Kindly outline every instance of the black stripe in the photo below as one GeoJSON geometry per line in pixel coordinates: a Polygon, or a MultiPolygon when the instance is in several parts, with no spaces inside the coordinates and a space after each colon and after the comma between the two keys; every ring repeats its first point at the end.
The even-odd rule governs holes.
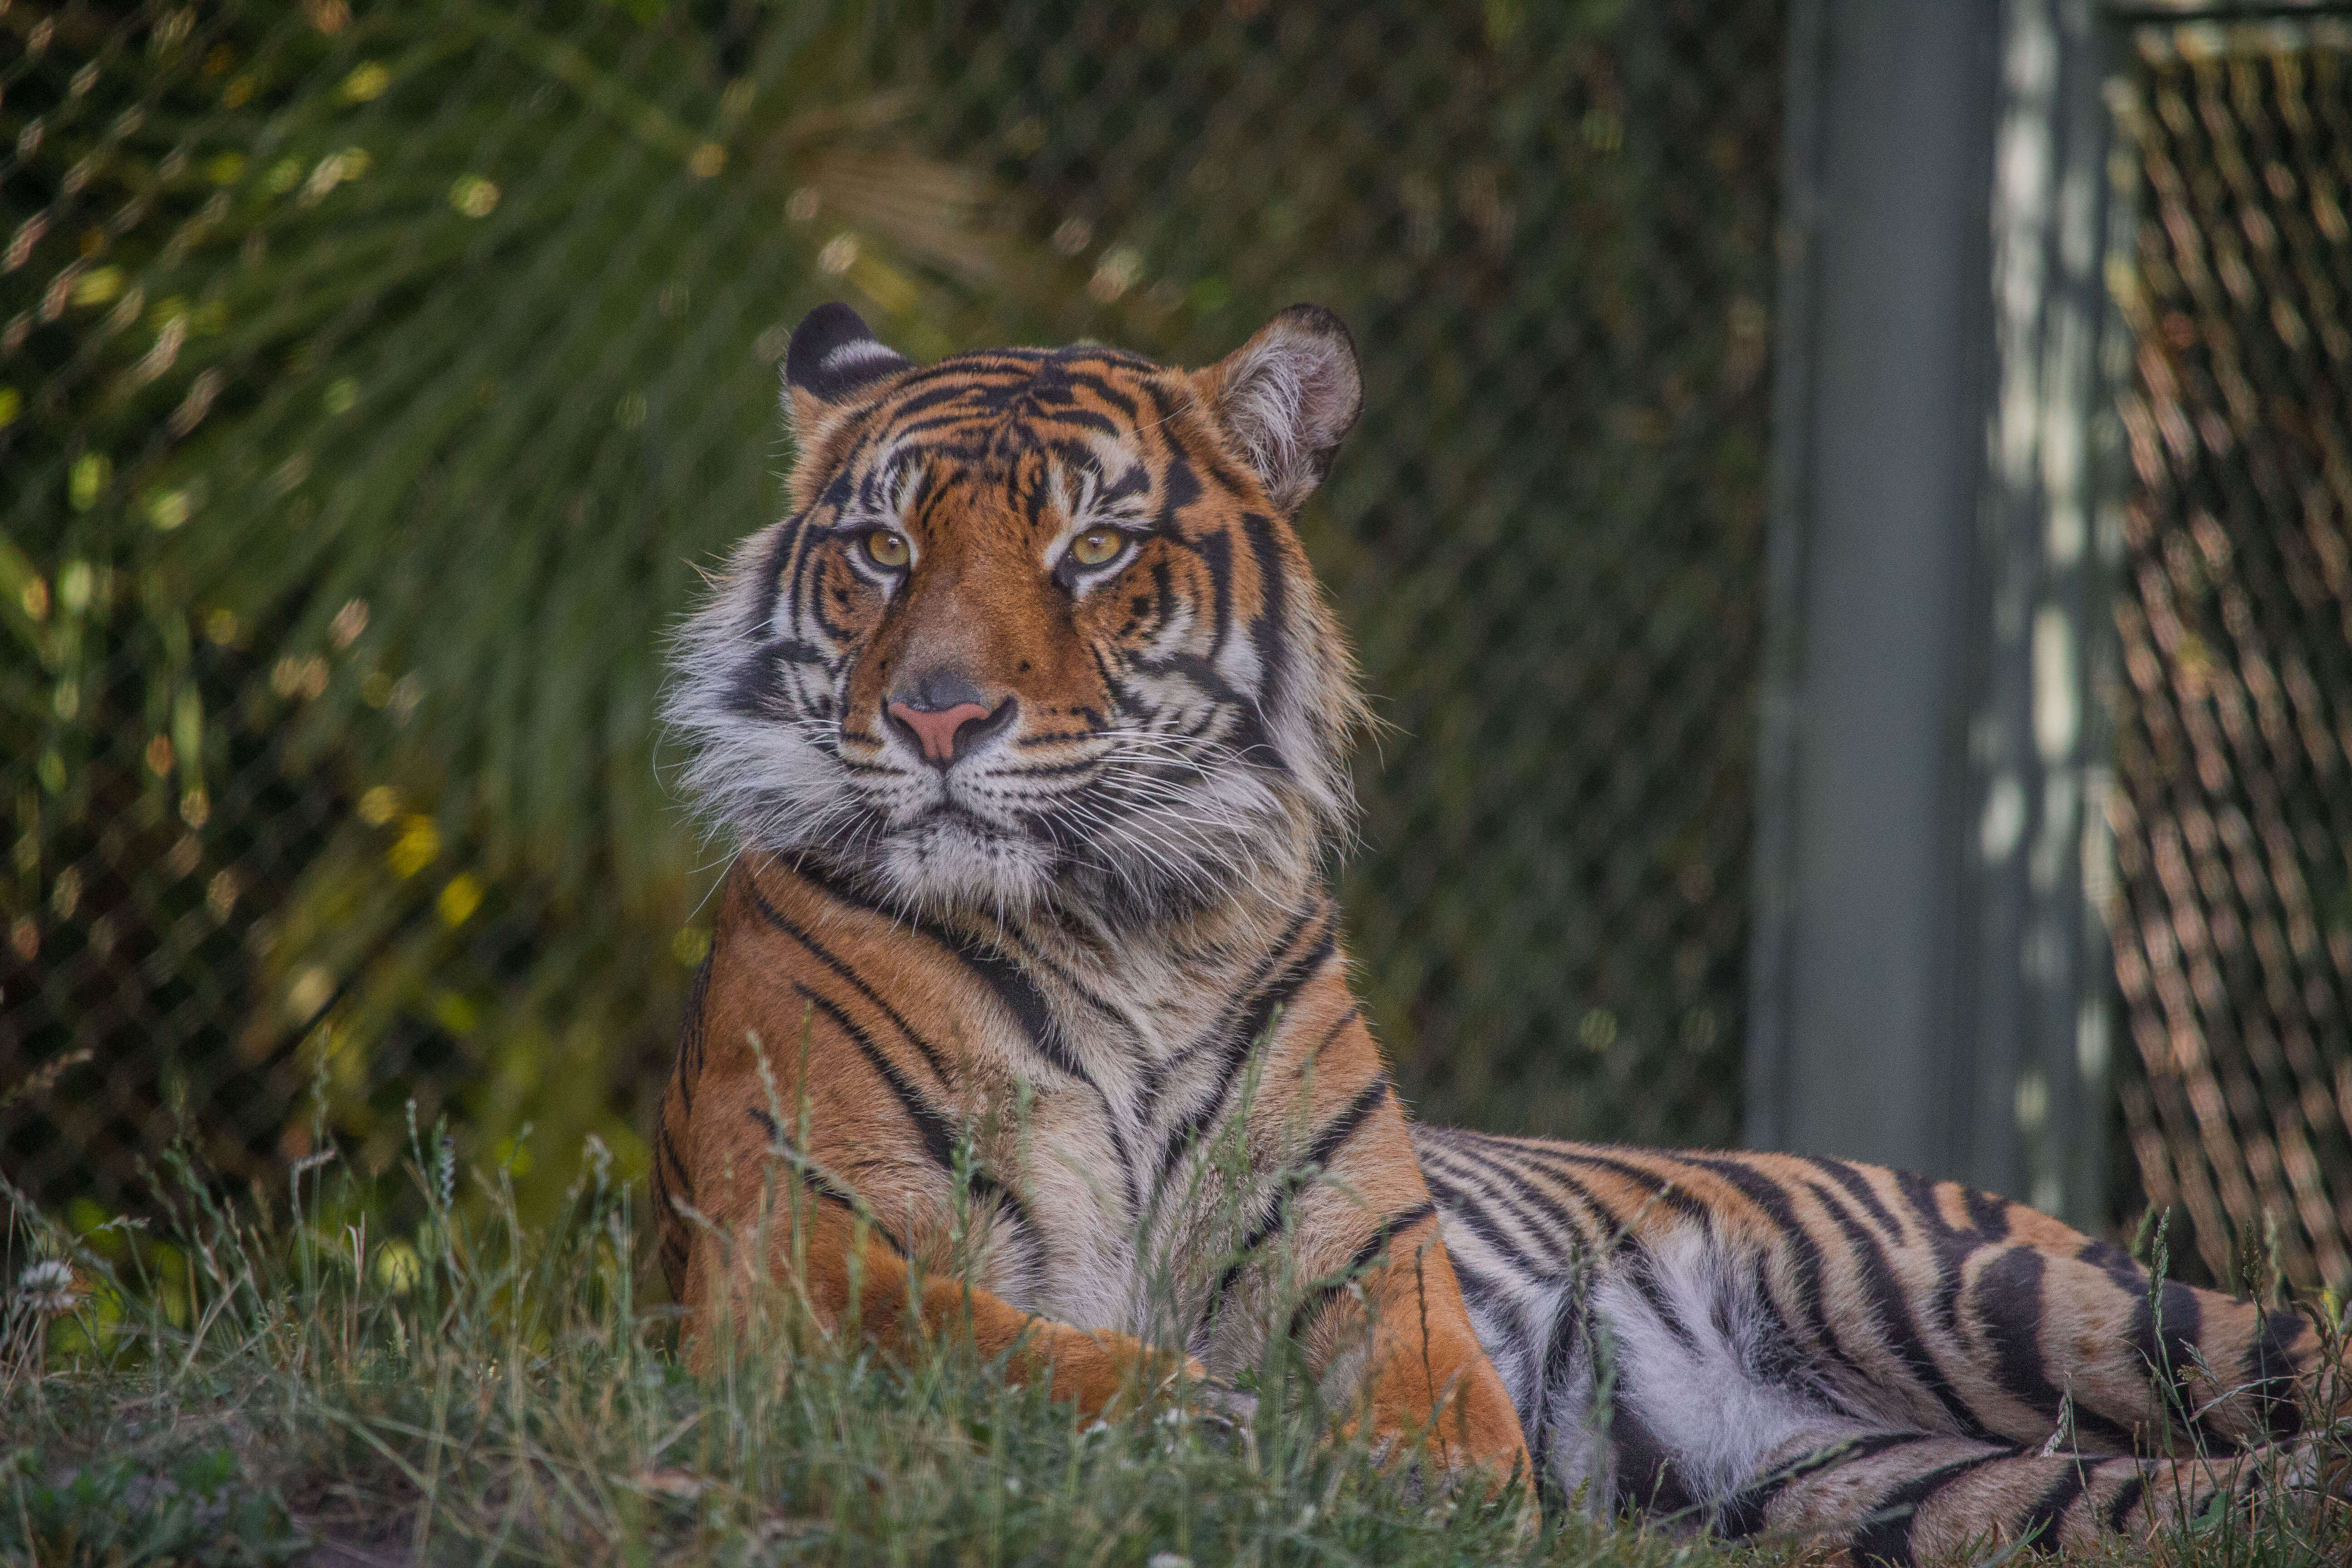
{"type": "Polygon", "coordinates": [[[682,1299],[688,1248],[667,1165],[677,1165],[684,1175],[666,1125],[656,1121],[653,1178],[658,1240],[657,1255],[665,1283],[674,1301],[682,1299]]]}
{"type": "Polygon", "coordinates": [[[1547,1170],[1539,1177],[1508,1164],[1477,1141],[1433,1143],[1433,1150],[1444,1158],[1458,1162],[1492,1181],[1480,1188],[1507,1204],[1529,1233],[1540,1233],[1552,1246],[1552,1255],[1544,1261],[1555,1268],[1572,1262],[1579,1251],[1598,1255],[1606,1240],[1590,1222],[1599,1206],[1592,1194],[1572,1178],[1547,1170]],[[1580,1217],[1539,1183],[1556,1182],[1586,1208],[1580,1217]]]}
{"type": "Polygon", "coordinates": [[[1806,1477],[1866,1459],[1898,1447],[1921,1442],[1942,1442],[1949,1439],[1912,1432],[1890,1432],[1847,1439],[1800,1458],[1774,1470],[1764,1479],[1735,1493],[1721,1504],[1715,1527],[1717,1532],[1731,1540],[1751,1539],[1766,1531],[1769,1506],[1789,1487],[1806,1477]]]}
{"type": "MultiPolygon", "coordinates": [[[[1822,1248],[1796,1215],[1785,1189],[1757,1175],[1761,1187],[1746,1189],[1746,1194],[1777,1226],[1796,1275],[1797,1308],[1806,1323],[1817,1351],[1866,1382],[1874,1379],[1849,1355],[1830,1317],[1826,1302],[1825,1263],[1822,1248]]],[[[1678,1212],[1694,1213],[1703,1225],[1711,1225],[1711,1212],[1693,1195],[1677,1189],[1668,1194],[1678,1212]]],[[[1655,1183],[1656,1176],[1604,1157],[1579,1154],[1575,1157],[1655,1183]]],[[[1768,1288],[1764,1298],[1785,1326],[1787,1315],[1775,1292],[1768,1288]]],[[[1694,1159],[1686,1163],[1703,1167],[1711,1163],[1694,1159]]],[[[1835,1215],[1843,1216],[1833,1205],[1824,1204],[1835,1215]]],[[[1814,1188],[1817,1202],[1823,1195],[1814,1188]]],[[[1734,1165],[1727,1161],[1713,1163],[1734,1165]]]]}
{"type": "Polygon", "coordinates": [[[1102,1107],[1103,1121],[1120,1168],[1129,1214],[1134,1213],[1139,1202],[1132,1156],[1107,1096],[1071,1051],[1047,1003],[1033,980],[1007,957],[976,940],[890,910],[843,884],[813,858],[803,857],[791,869],[835,900],[911,929],[947,948],[991,987],[1042,1056],[1086,1086],[1102,1107]]]}
{"type": "Polygon", "coordinates": [[[1261,989],[1222,1043],[1214,1088],[1205,1100],[1177,1122],[1163,1147],[1157,1174],[1159,1183],[1164,1183],[1179,1160],[1223,1113],[1243,1066],[1250,1052],[1267,1037],[1274,1018],[1336,952],[1336,928],[1327,919],[1317,940],[1271,983],[1261,989]]]}
{"type": "MultiPolygon", "coordinates": [[[[2158,1289],[2154,1278],[2120,1248],[2104,1241],[2089,1240],[2076,1252],[2077,1259],[2099,1268],[2116,1288],[2134,1300],[2129,1338],[2178,1427],[2183,1416],[2189,1417],[2184,1429],[2200,1447],[2230,1448],[2238,1446],[2197,1412],[2179,1381],[2185,1371],[2199,1364],[2201,1303],[2194,1289],[2170,1280],[2161,1285],[2161,1317],[2166,1330],[2159,1339],[2151,1295],[2158,1289]]],[[[2292,1417],[2299,1424],[2300,1410],[2292,1417]]]]}
{"type": "MultiPolygon", "coordinates": [[[[1621,1276],[1642,1298],[1659,1321],[1694,1353],[1699,1350],[1696,1333],[1683,1319],[1664,1291],[1654,1256],[1630,1228],[1630,1223],[1622,1223],[1605,1248],[1621,1276]]],[[[1696,1218],[1711,1241],[1711,1210],[1685,1191],[1634,1166],[1603,1156],[1562,1151],[1560,1157],[1604,1168],[1652,1184],[1660,1199],[1687,1216],[1696,1218]]],[[[1575,1185],[1574,1179],[1537,1157],[1540,1146],[1518,1142],[1509,1144],[1550,1178],[1575,1185]]]]}
{"type": "MultiPolygon", "coordinates": [[[[1482,1273],[1450,1247],[1447,1254],[1465,1305],[1474,1315],[1473,1327],[1484,1352],[1500,1367],[1500,1358],[1506,1351],[1530,1352],[1540,1337],[1518,1298],[1504,1285],[1482,1273]],[[1492,1331],[1478,1331],[1475,1315],[1482,1313],[1496,1321],[1492,1331]]],[[[1539,1404],[1517,1408],[1530,1446],[1531,1460],[1538,1442],[1549,1442],[1538,1418],[1544,1414],[1539,1404]]],[[[1530,1374],[1518,1380],[1527,1399],[1539,1401],[1543,1394],[1538,1382],[1540,1369],[1530,1367],[1530,1374]]],[[[1538,1464],[1533,1468],[1538,1477],[1543,1471],[1538,1464]]],[[[1523,1394],[1514,1394],[1515,1404],[1523,1394]]]]}
{"type": "Polygon", "coordinates": [[[2054,1555],[2058,1551],[2064,1517],[2085,1491],[2088,1472],[2080,1462],[2070,1464],[2029,1510],[2013,1537],[2037,1553],[2054,1555]]]}
{"type": "Polygon", "coordinates": [[[945,945],[988,985],[1014,1018],[1024,1034],[1055,1067],[1091,1086],[1092,1080],[1064,1039],[1049,1005],[1033,980],[1000,951],[963,932],[918,921],[910,922],[918,931],[945,945]]]}
{"type": "Polygon", "coordinates": [[[1436,1215],[1434,1205],[1423,1202],[1384,1220],[1360,1247],[1344,1269],[1310,1288],[1295,1310],[1286,1328],[1286,1337],[1296,1341],[1323,1311],[1334,1303],[1387,1247],[1393,1237],[1436,1215]]]}
{"type": "Polygon", "coordinates": [[[915,1127],[927,1157],[943,1172],[952,1172],[956,1129],[944,1112],[929,1101],[900,1068],[845,1011],[829,999],[796,981],[793,988],[844,1032],[889,1089],[915,1127]]]}
{"type": "Polygon", "coordinates": [[[1308,1055],[1309,1065],[1318,1064],[1322,1055],[1348,1026],[1361,1017],[1362,1010],[1360,1004],[1351,1004],[1327,1030],[1322,1038],[1308,1055]]]}
{"type": "Polygon", "coordinates": [[[1307,1151],[1307,1161],[1316,1167],[1327,1167],[1339,1150],[1359,1131],[1366,1120],[1390,1097],[1391,1083],[1385,1071],[1381,1071],[1360,1089],[1345,1109],[1319,1132],[1307,1151]]]}
{"type": "Polygon", "coordinates": [[[690,1175],[677,1153],[675,1144],[665,1128],[657,1131],[656,1145],[657,1171],[659,1174],[658,1161],[665,1156],[675,1172],[674,1177],[665,1177],[665,1186],[675,1190],[690,1204],[694,1201],[694,1186],[690,1175]]]}
{"type": "Polygon", "coordinates": [[[1655,1256],[1645,1247],[1629,1235],[1620,1241],[1613,1258],[1621,1277],[1632,1285],[1660,1322],[1695,1354],[1700,1351],[1696,1331],[1685,1321],[1665,1292],[1655,1256]]]}
{"type": "Polygon", "coordinates": [[[1013,1016],[1024,1035],[1048,1062],[1086,1087],[1097,1101],[1120,1173],[1128,1214],[1136,1214],[1139,1202],[1134,1158],[1107,1095],[1087,1069],[1063,1035],[1059,1022],[1035,982],[1000,950],[959,932],[929,932],[949,943],[959,957],[986,984],[1013,1016]]]}
{"type": "Polygon", "coordinates": [[[1990,1239],[2003,1239],[2011,1234],[2010,1204],[2003,1198],[1979,1189],[1962,1186],[1963,1205],[1978,1231],[1990,1239]]]}
{"type": "Polygon", "coordinates": [[[2128,1290],[2139,1290],[2145,1288],[2147,1275],[2126,1251],[2110,1241],[2087,1237],[2074,1255],[2076,1260],[2099,1268],[2113,1281],[2128,1290]]]}
{"type": "Polygon", "coordinates": [[[2240,1381],[2249,1390],[2262,1430],[2271,1439],[2292,1438],[2303,1429],[2304,1420],[2293,1350],[2309,1330],[2300,1313],[2266,1311],[2258,1305],[2256,1329],[2248,1345],[2244,1373],[2240,1381]]]}
{"type": "MultiPolygon", "coordinates": [[[[1549,1473],[1553,1436],[1552,1411],[1574,1377],[1580,1354],[1585,1348],[1586,1301],[1581,1281],[1563,1291],[1538,1364],[1530,1410],[1521,1412],[1530,1444],[1530,1466],[1537,1479],[1549,1473]]],[[[1462,1272],[1458,1260],[1454,1265],[1458,1279],[1462,1272]]]]}
{"type": "Polygon", "coordinates": [[[1384,1071],[1377,1074],[1316,1137],[1302,1161],[1286,1169],[1276,1183],[1259,1221],[1239,1245],[1234,1261],[1222,1272],[1210,1295],[1198,1332],[1205,1333],[1212,1328],[1234,1287],[1257,1250],[1287,1224],[1289,1207],[1296,1198],[1328,1164],[1331,1159],[1390,1092],[1389,1080],[1384,1071]]]}
{"type": "Polygon", "coordinates": [[[1612,1455],[1611,1501],[1616,1507],[1660,1516],[1685,1514],[1696,1509],[1696,1500],[1675,1462],[1673,1454],[1632,1405],[1630,1367],[1620,1362],[1612,1403],[1608,1415],[1607,1439],[1612,1455]]]}
{"type": "Polygon", "coordinates": [[[1905,1229],[1893,1213],[1886,1208],[1869,1182],[1854,1165],[1848,1162],[1815,1156],[1808,1158],[1808,1162],[1833,1180],[1863,1206],[1875,1225],[1892,1239],[1901,1240],[1905,1229]]]}
{"type": "Polygon", "coordinates": [[[2016,1450],[2001,1450],[1955,1462],[1911,1479],[1882,1498],[1864,1523],[1853,1535],[1850,1547],[1857,1561],[1876,1557],[1900,1568],[1908,1568],[1914,1561],[1911,1531],[1917,1510],[1949,1484],[1989,1464],[2018,1457],[2016,1450]]]}
{"type": "MultiPolygon", "coordinates": [[[[1993,1352],[1993,1370],[2002,1388],[2040,1415],[2055,1423],[2066,1398],[2047,1374],[2042,1340],[2045,1311],[2045,1260],[2037,1248],[2013,1245],[1979,1272],[1974,1288],[1979,1314],[1993,1352]]],[[[2077,1404],[2074,1407],[2075,1426],[2123,1452],[2132,1451],[2132,1430],[2077,1404]]]]}
{"type": "Polygon", "coordinates": [[[715,938],[698,968],[690,987],[674,1063],[674,1078],[678,1087],[683,1111],[691,1116],[694,1080],[704,1069],[706,1045],[706,1008],[716,949],[715,938]]]}
{"type": "Polygon", "coordinates": [[[1502,1231],[1492,1215],[1480,1205],[1478,1199],[1446,1173],[1443,1173],[1423,1163],[1423,1178],[1448,1220],[1458,1220],[1517,1271],[1527,1272],[1524,1249],[1502,1231]]]}
{"type": "Polygon", "coordinates": [[[800,536],[806,513],[793,514],[779,523],[760,571],[751,612],[739,629],[739,635],[752,641],[765,637],[774,615],[787,558],[800,536]]]}
{"type": "Polygon", "coordinates": [[[1278,702],[1288,681],[1290,664],[1287,620],[1287,580],[1271,520],[1251,511],[1244,514],[1242,525],[1244,536],[1253,553],[1259,574],[1261,604],[1252,627],[1252,642],[1261,663],[1260,690],[1269,710],[1278,702]]]}
{"type": "Polygon", "coordinates": [[[1612,1210],[1588,1184],[1555,1159],[1546,1159],[1543,1145],[1475,1134],[1452,1140],[1445,1145],[1448,1152],[1517,1176],[1532,1201],[1539,1202],[1547,1213],[1557,1212],[1583,1248],[1598,1257],[1611,1246],[1617,1229],[1612,1210]]]}
{"type": "MultiPolygon", "coordinates": [[[[1556,1145],[1549,1148],[1519,1141],[1511,1146],[1546,1172],[1558,1172],[1561,1163],[1594,1168],[1613,1173],[1648,1190],[1650,1194],[1641,1206],[1645,1209],[1651,1202],[1660,1203],[1685,1219],[1693,1220],[1711,1234],[1713,1215],[1710,1206],[1671,1178],[1633,1163],[1581,1148],[1556,1145]]],[[[1631,1222],[1618,1217],[1612,1205],[1599,1201],[1596,1195],[1597,1211],[1609,1215],[1621,1226],[1631,1222]]]]}
{"type": "Polygon", "coordinates": [[[2134,1475],[2120,1485],[2115,1497],[2110,1502],[2105,1511],[2106,1523],[2110,1531],[2122,1532],[2134,1508],[2139,1504],[2147,1488],[2145,1473],[2134,1475]]]}
{"type": "Polygon", "coordinates": [[[1947,1332],[1958,1332],[1958,1303],[1966,1260],[1974,1254],[1983,1238],[1978,1228],[1954,1227],[1944,1218],[1937,1194],[1951,1184],[1937,1183],[1913,1172],[1893,1173],[1898,1188],[1920,1226],[1937,1272],[1937,1284],[1931,1300],[1947,1332]]]}
{"type": "Polygon", "coordinates": [[[1997,1436],[1979,1419],[1973,1409],[1948,1380],[1925,1341],[1906,1290],[1894,1273],[1875,1235],[1835,1204],[1823,1204],[1848,1240],[1861,1281],[1872,1306],[1871,1320],[1890,1352],[1909,1374],[1915,1384],[1930,1394],[1952,1419],[1960,1434],[1989,1442],[1997,1436]]]}
{"type": "MultiPolygon", "coordinates": [[[[1501,1211],[1521,1232],[1504,1251],[1517,1271],[1534,1278],[1556,1279],[1580,1251],[1576,1232],[1546,1215],[1542,1207],[1524,1201],[1528,1195],[1524,1179],[1514,1180],[1515,1172],[1497,1179],[1488,1169],[1458,1150],[1433,1145],[1423,1154],[1423,1172],[1441,1171],[1448,1177],[1450,1188],[1465,1201],[1501,1211]]],[[[1489,1246],[1502,1247],[1497,1235],[1486,1235],[1489,1246]]]]}
{"type": "Polygon", "coordinates": [[[2184,1426],[2202,1450],[2235,1447],[2226,1435],[2210,1425],[2189,1394],[2183,1380],[2200,1363],[2201,1304],[2197,1290],[2178,1281],[2162,1280],[2137,1293],[2129,1331],[2130,1342],[2146,1365],[2174,1419],[2184,1426]]]}
{"type": "Polygon", "coordinates": [[[1054,381],[1073,389],[1087,391],[1108,404],[1131,422],[1136,421],[1139,408],[1129,391],[1091,367],[1097,365],[1122,372],[1156,372],[1158,367],[1147,359],[1113,351],[1107,352],[1091,345],[1074,345],[1050,352],[1046,361],[1054,381]]]}
{"type": "Polygon", "coordinates": [[[1504,1285],[1484,1275],[1449,1249],[1449,1258],[1466,1305],[1509,1318],[1507,1343],[1522,1343],[1533,1339],[1532,1328],[1524,1310],[1504,1285]]]}
{"type": "MultiPolygon", "coordinates": [[[[915,1125],[927,1156],[952,1179],[954,1175],[955,1129],[943,1112],[930,1103],[869,1037],[833,1002],[796,982],[793,989],[840,1027],[882,1078],[915,1125]]],[[[1034,1237],[1035,1233],[1023,1200],[989,1173],[974,1166],[968,1175],[968,1188],[974,1200],[1003,1205],[1019,1232],[1034,1237]]]]}
{"type": "MultiPolygon", "coordinates": [[[[1107,999],[1082,983],[1073,972],[1011,927],[1001,930],[1001,938],[1018,947],[1026,961],[1049,973],[1097,1015],[1123,1032],[1132,1034],[1132,1026],[1129,1018],[1107,999]]],[[[1031,770],[1021,770],[1015,776],[1024,776],[1031,770]]],[[[1097,764],[1089,761],[1078,766],[1091,767],[1097,764]]],[[[1060,769],[1047,769],[1043,771],[1055,772],[1060,769]]]]}
{"type": "Polygon", "coordinates": [[[666,1161],[676,1159],[670,1149],[667,1129],[657,1122],[654,1144],[654,1155],[651,1173],[657,1213],[667,1212],[669,1182],[664,1167],[666,1161]]]}
{"type": "Polygon", "coordinates": [[[947,1075],[938,1052],[887,1000],[874,989],[861,975],[765,898],[753,877],[746,877],[745,883],[759,912],[772,926],[781,931],[820,961],[887,1017],[898,1033],[908,1042],[936,1075],[944,1082],[947,1075]]]}
{"type": "Polygon", "coordinates": [[[1193,553],[1201,559],[1213,592],[1211,607],[1212,657],[1223,655],[1231,631],[1233,587],[1231,539],[1222,531],[1207,533],[1196,541],[1185,542],[1193,553]]]}
{"type": "Polygon", "coordinates": [[[771,1113],[756,1107],[747,1108],[750,1118],[765,1131],[774,1152],[801,1156],[794,1163],[794,1175],[822,1201],[830,1202],[849,1211],[855,1219],[861,1220],[903,1258],[912,1257],[906,1246],[853,1194],[837,1185],[788,1139],[771,1113]]]}

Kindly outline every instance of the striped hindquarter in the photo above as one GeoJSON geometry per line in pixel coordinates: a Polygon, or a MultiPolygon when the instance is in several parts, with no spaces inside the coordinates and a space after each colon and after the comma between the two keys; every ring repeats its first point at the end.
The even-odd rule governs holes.
{"type": "Polygon", "coordinates": [[[1415,1142],[1474,1323],[1512,1395],[1538,1468],[1593,1509],[1665,1515],[1735,1536],[1790,1532],[1843,1540],[1861,1553],[1903,1563],[1993,1540],[2067,1546],[2200,1512],[2219,1496],[2316,1480],[2310,1434],[2337,1397],[2315,1331],[2300,1315],[2151,1277],[2124,1252],[2027,1208],[1958,1185],[1841,1161],[1754,1153],[1662,1152],[1415,1127],[1415,1142]]]}

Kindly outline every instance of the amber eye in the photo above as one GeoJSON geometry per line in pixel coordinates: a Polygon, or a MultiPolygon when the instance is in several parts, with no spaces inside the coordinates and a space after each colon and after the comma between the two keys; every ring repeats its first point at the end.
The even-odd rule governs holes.
{"type": "Polygon", "coordinates": [[[869,531],[864,535],[864,549],[870,561],[878,567],[893,571],[903,569],[910,560],[910,546],[905,536],[898,531],[884,529],[869,531]]]}
{"type": "Polygon", "coordinates": [[[1081,533],[1070,545],[1069,555],[1077,564],[1087,567],[1101,566],[1113,559],[1125,548],[1126,540],[1118,531],[1108,528],[1095,528],[1081,533]]]}

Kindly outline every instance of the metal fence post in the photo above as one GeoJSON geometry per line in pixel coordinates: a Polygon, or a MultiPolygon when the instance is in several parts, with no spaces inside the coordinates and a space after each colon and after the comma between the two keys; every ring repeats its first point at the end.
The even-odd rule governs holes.
{"type": "Polygon", "coordinates": [[[2093,689],[2109,640],[2100,569],[2098,427],[2105,183],[2099,37],[2089,0],[2013,0],[2003,5],[1887,7],[1826,0],[1793,12],[1779,405],[1746,1127],[1753,1144],[1865,1158],[1971,1181],[2091,1224],[2104,1218],[2105,999],[2112,982],[2095,911],[2106,738],[2093,689]]]}

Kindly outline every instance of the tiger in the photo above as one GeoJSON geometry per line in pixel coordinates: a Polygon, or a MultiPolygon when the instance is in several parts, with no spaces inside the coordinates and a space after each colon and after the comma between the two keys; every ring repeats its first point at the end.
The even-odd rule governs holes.
{"type": "Polygon", "coordinates": [[[660,1266],[703,1346],[722,1321],[752,1321],[766,1281],[783,1269],[818,1321],[896,1346],[951,1331],[1096,1415],[1179,1389],[1202,1415],[1245,1422],[1252,1397],[1233,1384],[1276,1344],[1297,1351],[1339,1424],[1426,1471],[1505,1479],[1528,1464],[1517,1411],[1470,1323],[1393,1084],[1352,992],[1318,850],[1350,810],[1344,737],[1361,719],[1349,657],[1290,525],[1361,401],[1354,350],[1334,317],[1294,310],[1221,364],[1188,376],[1109,349],[994,350],[916,368],[838,304],[813,311],[787,341],[783,377],[794,457],[788,516],[741,543],[677,638],[668,717],[688,757],[683,780],[742,847],[725,877],[656,1135],[660,1266]]]}
{"type": "Polygon", "coordinates": [[[699,1353],[785,1284],[824,1329],[894,1349],[950,1333],[1095,1415],[1173,1395],[1204,1415],[1247,1423],[1246,1375],[1276,1349],[1295,1352],[1346,1430],[1451,1477],[1527,1478],[1574,1506],[1731,1536],[1798,1536],[1901,1563],[1995,1541],[2056,1546],[2148,1531],[2223,1502],[2326,1484],[2320,1440],[2337,1411],[2324,1334],[2294,1313],[2154,1278],[2124,1251],[1992,1194],[1857,1163],[1765,1153],[1644,1151],[1443,1130],[1412,1121],[1354,994],[1328,874],[1351,827],[1350,749],[1367,717],[1353,658],[1295,527],[1361,408],[1362,372],[1346,326],[1320,307],[1291,306],[1216,364],[1187,371],[1100,345],[963,352],[919,366],[835,303],[802,321],[784,353],[790,510],[736,547],[676,637],[665,709],[690,795],[735,845],[655,1129],[658,1262],[699,1353]]]}

